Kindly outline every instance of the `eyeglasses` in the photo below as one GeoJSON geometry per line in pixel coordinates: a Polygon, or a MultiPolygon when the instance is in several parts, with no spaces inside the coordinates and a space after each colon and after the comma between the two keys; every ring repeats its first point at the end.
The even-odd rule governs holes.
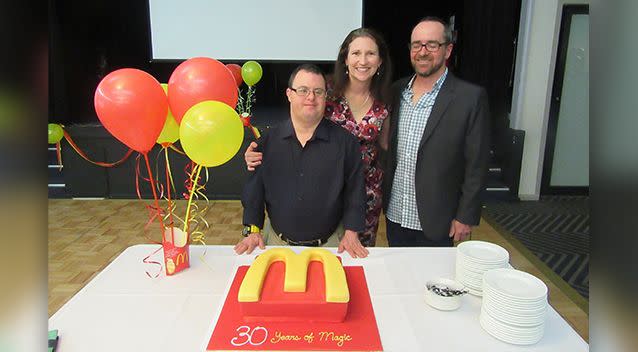
{"type": "Polygon", "coordinates": [[[327,93],[325,89],[321,88],[311,89],[307,87],[303,86],[300,87],[296,88],[294,88],[290,87],[291,90],[295,92],[298,96],[303,97],[304,97],[308,96],[311,92],[314,93],[315,97],[320,98],[325,98],[327,93]]]}
{"type": "Polygon", "coordinates": [[[424,43],[417,41],[416,41],[409,44],[408,43],[409,48],[413,51],[420,51],[422,47],[425,47],[427,51],[432,52],[438,51],[441,46],[448,44],[448,42],[444,42],[430,41],[424,43]]]}

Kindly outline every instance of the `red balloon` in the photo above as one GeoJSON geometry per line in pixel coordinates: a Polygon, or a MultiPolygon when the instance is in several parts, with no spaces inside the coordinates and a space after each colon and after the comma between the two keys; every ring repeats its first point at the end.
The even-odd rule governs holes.
{"type": "Polygon", "coordinates": [[[236,82],[238,88],[239,87],[240,87],[243,82],[243,79],[241,73],[242,67],[236,64],[227,64],[226,66],[231,72],[236,82]]]}
{"type": "Polygon", "coordinates": [[[168,101],[163,89],[158,81],[148,73],[137,69],[126,68],[110,72],[99,84],[94,95],[94,104],[98,117],[106,129],[116,138],[129,147],[141,153],[146,153],[153,147],[163,127],[168,109],[168,101]]]}
{"type": "Polygon", "coordinates": [[[220,62],[212,58],[200,57],[196,57],[185,61],[178,66],[171,75],[168,84],[168,89],[169,93],[168,98],[170,109],[179,125],[187,110],[194,105],[200,102],[208,100],[215,100],[225,103],[234,109],[238,99],[238,92],[235,79],[230,71],[220,62]]]}

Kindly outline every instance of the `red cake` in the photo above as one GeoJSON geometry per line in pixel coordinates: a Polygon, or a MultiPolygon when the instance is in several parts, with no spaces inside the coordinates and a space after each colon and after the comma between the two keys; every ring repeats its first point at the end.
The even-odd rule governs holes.
{"type": "Polygon", "coordinates": [[[207,351],[259,350],[264,351],[382,351],[381,345],[363,269],[359,266],[342,266],[340,259],[327,250],[318,248],[307,249],[297,254],[289,248],[272,248],[259,255],[251,265],[238,268],[220,315],[207,347],[207,351]]]}

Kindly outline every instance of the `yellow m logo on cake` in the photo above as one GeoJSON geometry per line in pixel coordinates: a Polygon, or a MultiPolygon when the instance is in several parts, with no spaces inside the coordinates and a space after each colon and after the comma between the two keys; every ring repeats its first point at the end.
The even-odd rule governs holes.
{"type": "MultiPolygon", "coordinates": [[[[326,249],[307,249],[297,254],[289,248],[273,248],[259,255],[247,271],[240,286],[237,299],[240,304],[245,319],[257,318],[280,321],[310,320],[319,321],[342,321],[345,317],[350,296],[345,271],[339,259],[326,249]],[[285,271],[283,275],[283,287],[268,287],[272,292],[263,292],[265,282],[271,267],[274,262],[283,262],[285,266],[285,271]],[[323,266],[323,278],[317,274],[309,275],[310,272],[319,272],[311,267],[311,262],[321,262],[323,266]],[[319,280],[323,281],[325,289],[322,293],[317,290],[307,290],[309,284],[314,287],[322,286],[319,280]]],[[[271,282],[277,282],[281,274],[280,270],[269,275],[275,275],[271,282]]]]}

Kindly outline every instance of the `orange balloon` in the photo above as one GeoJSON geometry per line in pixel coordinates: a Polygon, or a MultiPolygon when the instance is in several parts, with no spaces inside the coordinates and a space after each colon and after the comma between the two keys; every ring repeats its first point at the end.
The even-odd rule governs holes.
{"type": "Polygon", "coordinates": [[[126,68],[111,72],[99,83],[94,96],[94,105],[98,117],[104,126],[113,136],[132,149],[142,153],[150,151],[162,130],[168,110],[168,100],[159,82],[151,75],[138,69],[126,68]]]}
{"type": "Polygon", "coordinates": [[[227,69],[225,65],[215,59],[204,57],[197,57],[185,61],[176,68],[169,79],[168,86],[169,96],[168,98],[170,109],[179,125],[187,110],[191,107],[200,102],[209,100],[220,101],[230,106],[234,109],[238,99],[238,92],[236,82],[231,72],[227,69]]]}
{"type": "Polygon", "coordinates": [[[231,72],[236,82],[238,88],[239,87],[240,87],[243,82],[243,79],[241,73],[242,67],[236,64],[226,64],[226,66],[231,72]]]}

